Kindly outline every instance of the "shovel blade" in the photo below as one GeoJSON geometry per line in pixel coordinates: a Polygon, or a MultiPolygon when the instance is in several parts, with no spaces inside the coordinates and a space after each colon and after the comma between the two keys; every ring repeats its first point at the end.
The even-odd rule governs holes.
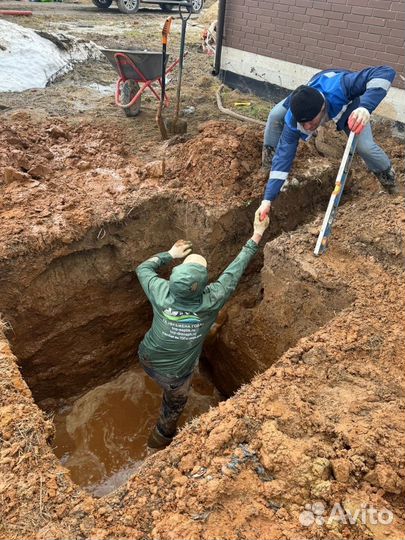
{"type": "Polygon", "coordinates": [[[183,120],[179,119],[168,119],[166,123],[166,126],[169,133],[174,135],[177,134],[185,134],[187,131],[187,122],[183,120]]]}

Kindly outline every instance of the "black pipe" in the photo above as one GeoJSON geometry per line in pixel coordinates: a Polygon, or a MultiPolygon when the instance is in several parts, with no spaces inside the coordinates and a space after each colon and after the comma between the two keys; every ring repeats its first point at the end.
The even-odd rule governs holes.
{"type": "Polygon", "coordinates": [[[216,46],[214,67],[212,71],[212,75],[218,75],[220,70],[222,48],[224,29],[225,14],[226,0],[219,0],[218,13],[218,18],[216,32],[216,46]]]}

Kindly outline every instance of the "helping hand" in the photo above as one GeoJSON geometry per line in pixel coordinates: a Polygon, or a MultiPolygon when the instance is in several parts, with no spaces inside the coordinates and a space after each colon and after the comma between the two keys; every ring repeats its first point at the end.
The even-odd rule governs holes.
{"type": "Polygon", "coordinates": [[[271,206],[271,202],[266,200],[263,200],[258,210],[259,210],[260,216],[260,220],[263,221],[269,214],[271,206]]]}
{"type": "Polygon", "coordinates": [[[370,114],[368,110],[363,107],[357,107],[351,114],[348,120],[348,126],[351,131],[358,135],[362,132],[365,126],[369,123],[370,119],[370,114]]]}
{"type": "Polygon", "coordinates": [[[262,221],[261,217],[260,210],[260,209],[261,208],[257,209],[255,213],[254,226],[254,233],[259,235],[262,236],[264,232],[267,228],[269,225],[269,218],[267,214],[262,221]]]}
{"type": "Polygon", "coordinates": [[[178,240],[172,247],[168,252],[175,259],[183,258],[189,255],[192,251],[192,244],[190,241],[182,240],[178,240]]]}

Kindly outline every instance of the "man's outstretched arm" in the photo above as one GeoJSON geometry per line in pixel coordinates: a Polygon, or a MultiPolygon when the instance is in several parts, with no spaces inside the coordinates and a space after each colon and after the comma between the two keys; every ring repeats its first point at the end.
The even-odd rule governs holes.
{"type": "Polygon", "coordinates": [[[209,294],[212,303],[211,308],[216,309],[221,309],[226,302],[234,292],[243,274],[251,260],[258,250],[258,245],[261,240],[263,234],[269,224],[269,218],[267,217],[261,221],[259,210],[255,212],[254,229],[254,233],[231,264],[226,268],[217,281],[208,286],[206,290],[209,294]]]}
{"type": "Polygon", "coordinates": [[[266,186],[263,200],[260,207],[260,214],[262,219],[269,214],[271,204],[277,197],[283,185],[287,178],[293,163],[296,153],[299,140],[299,135],[285,124],[282,133],[274,155],[268,181],[266,186]]]}

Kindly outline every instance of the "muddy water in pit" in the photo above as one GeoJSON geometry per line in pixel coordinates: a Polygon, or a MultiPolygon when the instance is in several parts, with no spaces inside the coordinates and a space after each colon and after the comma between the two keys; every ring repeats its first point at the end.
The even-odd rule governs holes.
{"type": "MultiPolygon", "coordinates": [[[[56,411],[54,418],[56,434],[53,444],[55,453],[60,459],[63,465],[69,469],[73,480],[96,496],[106,495],[124,483],[136,470],[151,450],[147,449],[147,438],[158,417],[161,399],[161,391],[158,385],[146,375],[140,366],[136,365],[113,380],[91,390],[72,403],[56,411]]],[[[221,396],[215,387],[201,371],[197,371],[194,376],[188,402],[180,420],[179,426],[206,411],[220,401],[221,396]]]]}

